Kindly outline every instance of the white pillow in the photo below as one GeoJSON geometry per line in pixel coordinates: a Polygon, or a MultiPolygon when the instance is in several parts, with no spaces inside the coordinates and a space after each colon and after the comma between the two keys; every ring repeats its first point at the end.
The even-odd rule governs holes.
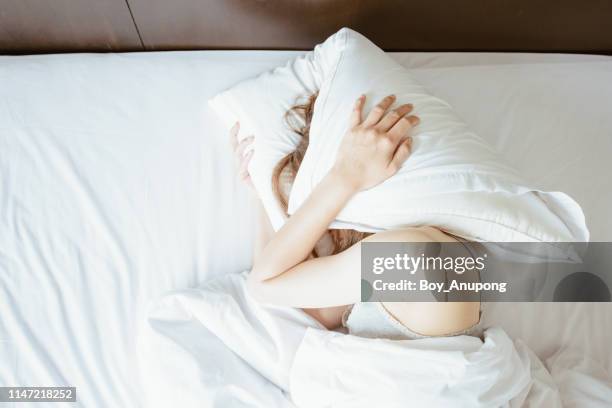
{"type": "Polygon", "coordinates": [[[310,52],[289,62],[284,66],[242,82],[212,98],[208,104],[221,117],[228,129],[239,120],[241,125],[239,140],[250,135],[257,136],[253,145],[255,152],[248,168],[254,187],[259,195],[274,228],[279,230],[286,218],[285,212],[280,206],[272,188],[271,180],[274,167],[283,157],[294,150],[301,137],[288,128],[284,118],[286,112],[304,97],[314,93],[321,87],[323,80],[337,64],[335,60],[340,54],[338,40],[342,36],[334,35],[310,52]]]}
{"type": "Polygon", "coordinates": [[[230,128],[237,120],[241,122],[240,138],[255,134],[255,152],[249,168],[252,181],[276,230],[284,223],[285,217],[271,188],[272,171],[280,159],[295,148],[300,139],[286,126],[284,114],[300,97],[319,91],[310,133],[310,145],[290,194],[289,213],[294,212],[333,163],[339,142],[346,129],[349,112],[356,98],[362,93],[369,95],[366,110],[386,94],[393,93],[399,97],[397,103],[412,102],[422,119],[419,131],[414,137],[413,154],[398,174],[381,185],[357,195],[341,213],[331,227],[373,231],[419,225],[433,225],[472,240],[495,241],[587,241],[588,234],[581,209],[570,197],[561,193],[542,193],[528,188],[510,167],[502,164],[500,157],[457,118],[448,104],[430,95],[414,81],[406,70],[360,34],[345,28],[332,36],[314,50],[277,69],[241,83],[214,97],[209,104],[230,128]]]}
{"type": "MultiPolygon", "coordinates": [[[[396,175],[380,185],[356,195],[340,213],[331,228],[350,228],[367,231],[422,225],[437,226],[470,240],[487,241],[588,241],[588,233],[581,207],[564,193],[544,193],[528,188],[512,168],[504,164],[500,156],[469,129],[455,114],[447,103],[431,95],[413,79],[409,72],[363,36],[349,29],[343,29],[333,36],[337,58],[328,58],[336,64],[327,72],[319,93],[310,132],[310,144],[291,191],[288,213],[294,213],[332,166],[341,140],[347,129],[349,115],[355,100],[362,92],[367,94],[366,112],[385,95],[393,93],[397,96],[397,104],[409,102],[414,104],[416,113],[421,119],[413,144],[413,153],[396,175]]],[[[520,143],[520,135],[515,136],[520,143]]]]}

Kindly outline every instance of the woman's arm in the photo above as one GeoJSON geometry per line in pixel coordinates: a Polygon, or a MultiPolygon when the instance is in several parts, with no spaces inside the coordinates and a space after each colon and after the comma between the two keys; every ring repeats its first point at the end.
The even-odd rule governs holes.
{"type": "Polygon", "coordinates": [[[269,218],[261,201],[257,195],[256,201],[257,205],[256,224],[256,232],[253,251],[253,265],[259,261],[264,249],[274,235],[274,231],[269,218]]]}
{"type": "MultiPolygon", "coordinates": [[[[292,285],[294,291],[304,289],[314,282],[322,282],[317,277],[341,277],[342,271],[330,270],[334,262],[340,262],[344,265],[352,264],[356,250],[352,248],[338,255],[304,261],[337,215],[356,192],[373,187],[396,173],[410,153],[410,131],[419,121],[415,116],[407,116],[412,110],[412,105],[403,105],[394,110],[386,112],[396,99],[392,96],[386,97],[362,121],[362,111],[365,100],[363,95],[356,103],[350,121],[350,129],[344,137],[333,167],[298,210],[272,238],[255,264],[249,278],[253,291],[262,295],[259,299],[271,301],[273,297],[270,290],[288,290],[292,285]]],[[[354,285],[348,297],[354,297],[355,289],[359,287],[359,279],[344,280],[346,276],[340,282],[354,285]]],[[[301,307],[320,307],[322,304],[309,304],[301,307]]],[[[343,302],[333,301],[337,305],[343,302]]]]}
{"type": "Polygon", "coordinates": [[[263,281],[256,280],[250,275],[248,282],[249,291],[253,297],[263,303],[304,308],[325,308],[353,304],[361,300],[361,242],[446,242],[454,240],[437,229],[429,227],[416,227],[399,230],[381,232],[368,237],[337,255],[315,258],[302,262],[277,277],[263,281]]]}
{"type": "Polygon", "coordinates": [[[291,216],[281,229],[271,238],[254,264],[251,274],[252,279],[263,281],[277,277],[306,259],[330,224],[355,192],[354,187],[346,183],[342,176],[333,170],[319,183],[299,210],[291,216]]]}

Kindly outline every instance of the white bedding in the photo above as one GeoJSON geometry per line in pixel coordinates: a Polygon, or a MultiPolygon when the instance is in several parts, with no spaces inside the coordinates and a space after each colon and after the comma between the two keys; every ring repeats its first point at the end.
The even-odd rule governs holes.
{"type": "MultiPolygon", "coordinates": [[[[166,291],[193,286],[213,276],[247,269],[254,221],[246,192],[233,177],[233,168],[225,134],[205,103],[211,96],[235,82],[285,62],[294,52],[182,52],[137,54],[0,57],[0,363],[0,385],[76,385],[80,407],[145,406],[137,350],[138,327],[145,319],[148,302],[166,291]]],[[[449,101],[468,124],[505,154],[538,188],[568,192],[583,206],[593,241],[612,240],[612,218],[607,214],[612,202],[609,155],[612,150],[612,58],[574,55],[479,54],[416,54],[396,54],[433,93],[449,101]],[[569,108],[571,115],[558,115],[569,108]]],[[[612,333],[612,306],[608,304],[498,304],[486,318],[502,325],[513,339],[520,338],[544,360],[561,350],[573,350],[600,361],[608,371],[612,370],[612,355],[608,346],[612,333]]]]}
{"type": "Polygon", "coordinates": [[[140,337],[139,351],[143,365],[143,379],[147,387],[147,406],[159,408],[176,405],[185,408],[205,406],[216,407],[287,408],[296,406],[302,408],[356,408],[378,406],[388,408],[411,406],[420,407],[490,408],[494,407],[605,408],[612,402],[612,380],[599,362],[581,354],[563,349],[550,358],[542,360],[519,338],[512,341],[501,327],[489,327],[484,334],[484,340],[469,336],[401,341],[361,338],[327,330],[300,309],[260,305],[248,295],[245,283],[246,273],[230,274],[210,280],[198,288],[171,292],[153,303],[140,337]]]}
{"type": "MultiPolygon", "coordinates": [[[[411,341],[372,340],[328,331],[299,309],[263,306],[254,301],[245,289],[245,274],[230,274],[206,283],[200,288],[171,293],[153,304],[141,341],[142,360],[146,362],[145,379],[151,391],[146,405],[153,407],[171,406],[180,388],[180,406],[186,408],[204,405],[218,407],[248,406],[254,408],[297,406],[307,408],[343,407],[352,408],[377,406],[389,408],[406,406],[406,402],[415,407],[500,407],[512,402],[520,405],[530,391],[531,369],[540,363],[518,340],[516,346],[500,328],[488,330],[485,343],[474,337],[434,338],[411,341]],[[215,344],[217,353],[235,353],[240,359],[221,358],[198,344],[215,344]],[[227,386],[226,381],[235,384],[257,384],[259,388],[242,387],[237,390],[227,386]]],[[[556,401],[557,393],[548,393],[547,399],[556,401]]]]}

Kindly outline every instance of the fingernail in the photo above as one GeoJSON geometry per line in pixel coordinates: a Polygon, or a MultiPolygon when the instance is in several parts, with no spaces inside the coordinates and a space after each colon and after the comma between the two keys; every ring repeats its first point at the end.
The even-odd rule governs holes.
{"type": "Polygon", "coordinates": [[[249,140],[254,140],[255,136],[254,135],[250,135],[249,138],[249,140]]]}

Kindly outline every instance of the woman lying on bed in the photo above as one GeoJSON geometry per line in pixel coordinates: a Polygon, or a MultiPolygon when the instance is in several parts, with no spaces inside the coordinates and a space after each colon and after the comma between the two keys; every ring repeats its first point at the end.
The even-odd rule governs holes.
{"type": "MultiPolygon", "coordinates": [[[[340,146],[334,167],[312,192],[310,196],[278,232],[274,233],[261,204],[259,233],[255,247],[254,265],[249,277],[249,290],[254,297],[264,303],[301,308],[330,330],[345,324],[351,334],[373,337],[405,339],[427,336],[446,336],[473,333],[480,319],[480,304],[476,302],[361,303],[360,242],[455,242],[455,238],[434,227],[417,227],[371,234],[349,230],[327,230],[330,224],[355,193],[377,185],[396,173],[411,153],[411,132],[420,120],[411,114],[412,106],[408,104],[391,109],[396,97],[391,95],[383,99],[366,115],[363,111],[365,96],[359,97],[350,118],[337,118],[350,121],[350,126],[340,146]]],[[[286,192],[298,170],[309,143],[309,129],[316,95],[312,95],[306,104],[293,107],[286,115],[290,125],[294,125],[298,117],[302,126],[291,126],[302,137],[296,150],[277,163],[272,182],[279,199],[286,211],[288,199],[286,192]]],[[[247,165],[253,153],[247,150],[254,137],[247,138],[237,144],[238,124],[231,131],[234,149],[240,163],[241,176],[248,181],[247,165]]]]}

